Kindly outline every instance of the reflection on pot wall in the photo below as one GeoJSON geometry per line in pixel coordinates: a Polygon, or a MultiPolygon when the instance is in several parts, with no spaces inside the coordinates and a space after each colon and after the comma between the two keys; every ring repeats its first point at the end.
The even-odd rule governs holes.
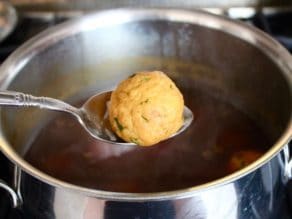
{"type": "Polygon", "coordinates": [[[120,218],[138,218],[142,215],[151,215],[151,218],[165,218],[172,219],[187,218],[185,219],[194,218],[202,219],[223,218],[228,218],[233,219],[238,218],[238,211],[237,207],[238,201],[238,196],[235,184],[228,184],[221,188],[223,189],[213,190],[205,193],[204,195],[186,199],[181,199],[174,201],[163,201],[155,203],[155,202],[125,203],[100,200],[88,197],[81,197],[75,193],[68,193],[63,190],[56,190],[54,194],[53,208],[55,213],[55,218],[64,218],[79,219],[83,218],[87,219],[102,218],[119,218],[116,216],[120,214],[120,218]],[[73,210],[71,211],[64,211],[63,203],[68,203],[68,208],[73,210]],[[228,200],[228,204],[224,205],[221,204],[228,200]],[[218,199],[213,199],[215,195],[218,199]],[[76,208],[79,209],[77,212],[76,208]],[[148,209],[146,210],[146,205],[148,209]]]}
{"type": "Polygon", "coordinates": [[[173,219],[209,219],[218,218],[223,219],[270,218],[280,218],[282,213],[288,209],[282,204],[286,202],[285,189],[284,185],[287,179],[281,175],[284,159],[283,153],[280,153],[264,166],[256,171],[243,177],[238,180],[228,184],[203,191],[195,193],[189,198],[174,199],[155,201],[128,202],[107,200],[100,199],[69,190],[53,187],[40,181],[22,171],[21,178],[21,192],[24,200],[23,207],[27,215],[38,218],[49,219],[53,218],[58,219],[68,218],[73,219],[94,219],[99,218],[106,219],[129,218],[147,218],[158,219],[162,218],[173,219]]]}

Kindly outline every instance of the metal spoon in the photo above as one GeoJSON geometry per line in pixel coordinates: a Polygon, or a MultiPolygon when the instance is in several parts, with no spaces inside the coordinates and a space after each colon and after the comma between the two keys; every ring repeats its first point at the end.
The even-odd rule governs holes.
{"type": "MultiPolygon", "coordinates": [[[[78,120],[81,125],[87,130],[90,135],[99,140],[104,141],[110,143],[122,145],[136,145],[133,143],[124,142],[115,135],[111,129],[109,123],[108,119],[107,104],[109,102],[111,91],[103,92],[95,95],[91,97],[85,102],[81,108],[77,108],[70,105],[60,100],[48,97],[38,97],[27,94],[22,93],[13,91],[0,91],[0,106],[16,106],[31,107],[31,106],[52,110],[66,112],[71,114],[75,116],[78,120]]],[[[193,119],[193,114],[190,109],[185,106],[183,114],[184,118],[184,122],[182,127],[174,134],[170,137],[173,137],[179,134],[185,130],[191,123],[193,119]]]]}

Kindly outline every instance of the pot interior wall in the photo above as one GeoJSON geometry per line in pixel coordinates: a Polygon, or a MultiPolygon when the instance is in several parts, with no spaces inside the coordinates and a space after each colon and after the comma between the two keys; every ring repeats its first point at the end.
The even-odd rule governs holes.
{"type": "MultiPolygon", "coordinates": [[[[202,26],[164,21],[140,21],[127,23],[120,25],[110,25],[98,29],[81,32],[70,36],[70,30],[66,37],[61,39],[55,39],[43,46],[35,55],[31,57],[11,82],[7,89],[25,92],[41,96],[48,96],[62,99],[71,102],[79,98],[104,90],[112,88],[121,80],[137,71],[150,70],[161,70],[166,72],[174,79],[185,96],[191,87],[197,87],[235,105],[245,112],[266,130],[274,142],[279,137],[287,125],[291,112],[289,86],[279,68],[270,58],[254,46],[227,33],[202,26]]],[[[2,112],[2,121],[5,134],[17,152],[23,154],[39,129],[54,113],[33,108],[21,109],[4,108],[2,112]]]]}

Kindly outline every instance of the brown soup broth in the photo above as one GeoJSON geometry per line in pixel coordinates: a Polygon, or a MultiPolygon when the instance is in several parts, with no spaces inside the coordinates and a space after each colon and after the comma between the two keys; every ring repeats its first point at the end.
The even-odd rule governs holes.
{"type": "Polygon", "coordinates": [[[195,121],[185,132],[178,136],[152,147],[128,147],[116,146],[100,142],[94,139],[86,133],[76,120],[69,115],[61,114],[42,129],[26,154],[25,159],[40,170],[52,176],[70,183],[96,189],[123,192],[159,192],[185,188],[208,182],[224,176],[234,171],[230,166],[230,162],[235,155],[242,151],[251,151],[261,155],[271,145],[267,137],[259,127],[245,114],[231,105],[199,90],[192,88],[191,92],[184,91],[185,103],[193,112],[195,116],[195,121]]]}

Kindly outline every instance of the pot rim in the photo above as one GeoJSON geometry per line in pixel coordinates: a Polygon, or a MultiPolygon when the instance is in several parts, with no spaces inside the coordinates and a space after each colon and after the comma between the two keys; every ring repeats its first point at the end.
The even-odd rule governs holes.
{"type": "MultiPolygon", "coordinates": [[[[85,32],[100,27],[142,20],[167,20],[173,22],[179,22],[199,25],[208,28],[219,30],[245,41],[251,44],[261,50],[274,61],[281,70],[289,85],[290,96],[292,96],[292,57],[289,52],[271,37],[254,27],[245,24],[245,23],[209,13],[204,11],[196,10],[191,10],[156,8],[139,9],[135,8],[120,8],[91,13],[80,18],[74,19],[50,28],[37,35],[25,43],[21,46],[7,58],[0,68],[0,89],[6,89],[13,78],[29,60],[41,50],[68,36],[72,35],[79,32],[85,32]]],[[[134,193],[112,192],[87,188],[71,184],[60,180],[50,176],[32,166],[14,151],[1,131],[0,135],[0,150],[17,166],[23,171],[29,174],[43,182],[55,187],[73,191],[97,198],[116,201],[157,201],[190,197],[196,193],[222,186],[232,182],[248,174],[266,163],[281,151],[284,146],[289,142],[292,137],[292,115],[291,115],[284,132],[274,145],[260,158],[246,167],[234,173],[210,182],[196,186],[188,188],[165,192],[145,193],[134,193]]],[[[2,130],[2,124],[0,124],[0,130],[2,130]]]]}

